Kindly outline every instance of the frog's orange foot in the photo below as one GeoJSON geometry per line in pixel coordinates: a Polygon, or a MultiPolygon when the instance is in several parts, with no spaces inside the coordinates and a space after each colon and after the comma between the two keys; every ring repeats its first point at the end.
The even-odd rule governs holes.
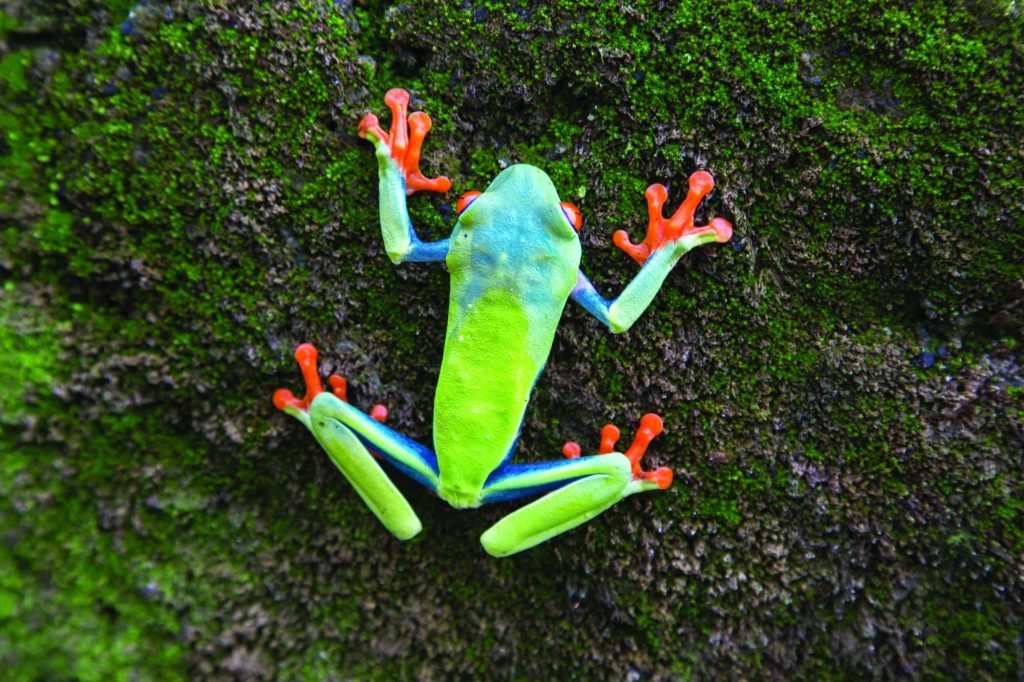
{"type": "MultiPolygon", "coordinates": [[[[302,399],[296,398],[289,389],[281,388],[274,392],[273,401],[276,408],[283,411],[290,407],[307,413],[314,398],[325,390],[320,379],[317,361],[318,351],[312,344],[304,343],[296,348],[294,356],[300,367],[305,385],[305,394],[302,399]]],[[[347,403],[347,382],[342,376],[332,375],[327,378],[333,394],[341,400],[347,403]]],[[[388,413],[387,408],[381,404],[377,404],[370,411],[370,417],[379,422],[385,421],[388,413]]]]}
{"type": "MultiPolygon", "coordinates": [[[[324,391],[319,374],[317,364],[318,350],[311,344],[305,343],[298,346],[295,351],[294,356],[299,365],[305,384],[305,394],[302,399],[296,398],[290,390],[282,388],[274,392],[273,401],[276,408],[283,411],[290,408],[308,412],[309,407],[315,397],[324,391]]],[[[344,396],[344,385],[341,390],[344,396]]]]}
{"type": "Polygon", "coordinates": [[[369,135],[375,138],[388,147],[390,156],[394,160],[405,177],[407,195],[422,190],[445,192],[452,186],[447,177],[426,178],[419,169],[419,164],[423,141],[432,124],[430,117],[421,111],[408,114],[409,93],[405,89],[397,88],[388,91],[385,96],[385,102],[392,111],[391,131],[386,132],[382,129],[376,116],[369,113],[364,116],[359,125],[359,136],[365,139],[369,135]]]}
{"type": "MultiPolygon", "coordinates": [[[[620,432],[618,428],[611,424],[606,424],[601,431],[601,439],[597,454],[608,454],[614,451],[614,447],[620,436],[620,432]]],[[[581,454],[581,449],[577,442],[568,441],[563,445],[562,452],[566,459],[573,459],[578,458],[581,454]]]]}
{"type": "Polygon", "coordinates": [[[624,230],[614,232],[613,239],[614,244],[631,256],[638,264],[643,265],[653,252],[668,243],[684,237],[711,233],[715,234],[715,241],[722,242],[730,241],[732,234],[732,225],[723,218],[715,218],[706,226],[697,227],[693,225],[694,213],[700,202],[714,187],[714,180],[710,173],[700,170],[690,175],[688,195],[670,219],[663,216],[662,209],[668,197],[667,189],[662,184],[653,184],[648,187],[645,193],[648,205],[649,221],[645,239],[640,244],[633,244],[624,230]]]}
{"type": "MultiPolygon", "coordinates": [[[[649,413],[641,418],[640,425],[629,448],[624,453],[631,463],[634,480],[647,480],[655,482],[661,490],[668,488],[673,479],[673,471],[666,467],[660,467],[651,471],[641,469],[640,462],[651,441],[663,431],[663,421],[657,414],[649,413]]],[[[599,455],[615,452],[615,446],[620,436],[620,430],[612,424],[606,424],[601,431],[601,441],[598,450],[599,455]]],[[[568,459],[579,458],[582,449],[577,443],[570,441],[563,446],[562,453],[568,459]]]]}

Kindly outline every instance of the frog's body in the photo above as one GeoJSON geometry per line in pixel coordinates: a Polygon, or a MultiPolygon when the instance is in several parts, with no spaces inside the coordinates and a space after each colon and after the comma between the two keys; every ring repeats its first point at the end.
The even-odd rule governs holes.
{"type": "Polygon", "coordinates": [[[439,495],[457,507],[479,506],[487,479],[511,454],[532,388],[546,362],[563,309],[576,282],[581,250],[578,238],[562,214],[553,184],[540,169],[522,165],[507,168],[462,215],[450,241],[447,263],[451,273],[451,289],[445,349],[435,396],[434,417],[434,442],[440,470],[439,495]]]}
{"type": "Polygon", "coordinates": [[[565,460],[523,465],[510,463],[532,388],[545,365],[565,303],[571,296],[615,331],[626,330],[647,306],[678,259],[694,245],[728,239],[732,228],[721,218],[704,228],[692,228],[692,210],[711,187],[710,175],[694,173],[686,202],[670,220],[660,217],[666,190],[658,184],[647,190],[652,221],[645,242],[635,246],[618,233],[615,242],[644,266],[620,297],[611,302],[600,297],[580,270],[579,211],[561,202],[549,177],[536,167],[518,164],[505,169],[485,191],[459,201],[459,220],[450,238],[435,243],[421,243],[408,220],[405,196],[421,189],[446,191],[450,183],[444,178],[426,180],[418,170],[419,147],[431,123],[421,112],[406,119],[407,92],[392,89],[386,99],[395,115],[391,133],[385,133],[371,114],[364,119],[359,131],[375,144],[380,168],[381,226],[387,252],[394,262],[445,260],[452,275],[444,355],[435,395],[433,452],[382,425],[378,407],[369,417],[346,403],[343,379],[331,377],[333,393],[322,391],[316,368],[316,351],[306,343],[295,352],[308,386],[302,401],[283,390],[275,394],[275,405],[303,421],[377,516],[397,536],[405,540],[421,530],[418,517],[366,448],[372,449],[456,507],[464,508],[549,491],[545,496],[502,519],[481,537],[487,551],[499,557],[521,551],[582,523],[634,492],[667,487],[671,480],[670,470],[641,471],[639,461],[649,441],[662,430],[659,417],[646,414],[632,446],[624,453],[611,452],[619,432],[606,425],[598,455],[580,458],[578,445],[567,443],[565,460]]]}

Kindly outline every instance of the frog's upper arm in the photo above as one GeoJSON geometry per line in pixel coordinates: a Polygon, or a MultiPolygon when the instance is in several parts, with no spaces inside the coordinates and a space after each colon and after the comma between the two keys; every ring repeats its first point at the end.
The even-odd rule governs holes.
{"type": "Polygon", "coordinates": [[[611,300],[606,299],[598,293],[596,289],[583,272],[579,271],[577,282],[571,294],[572,298],[614,333],[626,332],[650,304],[671,268],[670,264],[656,282],[654,277],[641,278],[642,271],[627,287],[618,298],[611,300]]]}
{"type": "Polygon", "coordinates": [[[621,328],[613,322],[610,316],[610,311],[612,303],[600,295],[581,269],[578,273],[577,283],[571,293],[571,298],[604,324],[613,332],[625,331],[625,328],[621,328]]]}

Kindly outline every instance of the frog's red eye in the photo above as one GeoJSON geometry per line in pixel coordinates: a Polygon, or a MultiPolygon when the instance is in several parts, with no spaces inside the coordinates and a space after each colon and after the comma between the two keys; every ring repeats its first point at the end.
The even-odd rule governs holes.
{"type": "Polygon", "coordinates": [[[577,233],[580,229],[582,224],[582,215],[579,209],[574,204],[567,202],[562,202],[560,205],[564,215],[577,233]]]}
{"type": "Polygon", "coordinates": [[[482,193],[478,191],[470,191],[465,193],[458,199],[456,208],[457,214],[461,215],[461,213],[482,193]]]}

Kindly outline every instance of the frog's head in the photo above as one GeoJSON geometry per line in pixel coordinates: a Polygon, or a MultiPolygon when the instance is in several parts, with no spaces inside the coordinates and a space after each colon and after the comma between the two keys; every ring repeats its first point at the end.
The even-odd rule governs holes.
{"type": "Polygon", "coordinates": [[[459,221],[463,228],[471,230],[481,226],[493,226],[528,234],[539,238],[577,240],[577,233],[582,222],[582,217],[578,209],[568,202],[561,202],[552,181],[545,172],[531,165],[517,164],[508,167],[497,176],[484,192],[467,192],[459,199],[457,207],[459,221]]]}

